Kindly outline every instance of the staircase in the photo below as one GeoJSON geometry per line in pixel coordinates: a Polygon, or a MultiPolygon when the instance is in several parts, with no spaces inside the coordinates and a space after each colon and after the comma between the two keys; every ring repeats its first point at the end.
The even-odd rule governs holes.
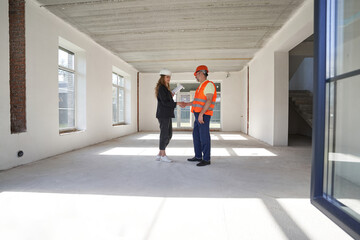
{"type": "Polygon", "coordinates": [[[289,105],[305,120],[308,125],[312,128],[312,118],[313,100],[313,96],[311,92],[307,90],[290,90],[289,93],[289,105]]]}

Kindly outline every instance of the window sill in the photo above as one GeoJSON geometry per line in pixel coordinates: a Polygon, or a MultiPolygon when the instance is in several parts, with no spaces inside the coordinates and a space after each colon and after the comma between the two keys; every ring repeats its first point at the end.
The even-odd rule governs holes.
{"type": "Polygon", "coordinates": [[[70,135],[68,134],[76,133],[85,132],[85,130],[73,129],[69,130],[59,131],[59,135],[70,135]]]}
{"type": "Polygon", "coordinates": [[[125,123],[116,123],[111,125],[114,127],[119,126],[129,125],[125,123]]]}

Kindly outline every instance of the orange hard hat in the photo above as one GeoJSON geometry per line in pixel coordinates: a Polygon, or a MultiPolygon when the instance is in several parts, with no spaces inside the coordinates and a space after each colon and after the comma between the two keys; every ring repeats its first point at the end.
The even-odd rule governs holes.
{"type": "Polygon", "coordinates": [[[201,70],[206,70],[204,71],[209,72],[208,67],[205,65],[201,65],[197,67],[195,73],[194,71],[194,76],[196,76],[196,73],[201,70]]]}

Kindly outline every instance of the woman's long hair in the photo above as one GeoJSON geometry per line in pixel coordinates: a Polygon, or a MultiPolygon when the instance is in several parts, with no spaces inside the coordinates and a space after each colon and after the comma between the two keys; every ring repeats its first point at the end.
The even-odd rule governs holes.
{"type": "Polygon", "coordinates": [[[158,95],[160,85],[164,85],[169,91],[171,91],[170,88],[169,83],[168,85],[165,81],[165,75],[161,75],[156,85],[155,90],[155,97],[159,96],[158,95]]]}

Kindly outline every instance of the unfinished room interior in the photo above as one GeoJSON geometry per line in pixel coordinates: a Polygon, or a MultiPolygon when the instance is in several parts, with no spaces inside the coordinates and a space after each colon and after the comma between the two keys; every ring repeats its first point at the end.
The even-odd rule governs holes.
{"type": "Polygon", "coordinates": [[[357,108],[360,103],[360,4],[357,0],[83,0],[0,0],[0,180],[0,240],[150,240],[329,239],[360,239],[360,112],[357,108]],[[194,102],[202,88],[197,76],[206,72],[215,92],[207,133],[211,139],[211,164],[200,167],[190,159],[196,156],[194,149],[199,121],[194,102]],[[169,89],[182,88],[170,101],[190,104],[175,107],[171,125],[173,135],[165,152],[171,162],[158,159],[160,139],[159,121],[156,116],[159,100],[154,90],[164,69],[171,73],[169,89]],[[209,71],[195,69],[204,64],[209,71]]]}

